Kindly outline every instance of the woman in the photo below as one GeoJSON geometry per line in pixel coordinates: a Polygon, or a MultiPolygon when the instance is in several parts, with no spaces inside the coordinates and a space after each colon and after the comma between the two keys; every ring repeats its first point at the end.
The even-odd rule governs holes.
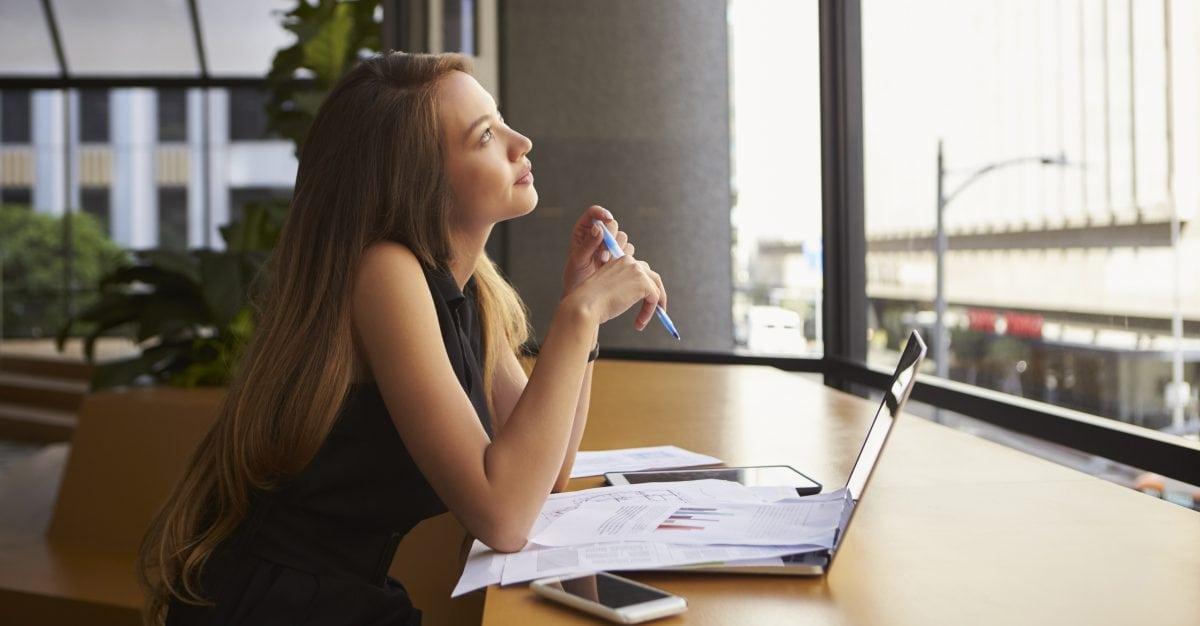
{"type": "Polygon", "coordinates": [[[302,149],[292,206],[270,265],[259,325],[214,424],[154,521],[143,543],[138,574],[149,591],[148,624],[416,624],[421,620],[400,584],[386,575],[399,538],[420,521],[449,509],[471,534],[498,551],[519,551],[548,493],[565,485],[585,425],[598,325],[642,302],[635,326],[643,330],[666,295],[659,276],[632,257],[633,247],[608,211],[593,205],[574,224],[560,299],[531,375],[527,378],[515,355],[529,334],[523,304],[483,251],[494,224],[529,213],[537,203],[528,157],[532,142],[505,124],[492,97],[475,81],[463,56],[386,53],[364,61],[340,80],[320,107],[302,149]],[[611,262],[592,219],[601,219],[629,255],[611,262]]]}

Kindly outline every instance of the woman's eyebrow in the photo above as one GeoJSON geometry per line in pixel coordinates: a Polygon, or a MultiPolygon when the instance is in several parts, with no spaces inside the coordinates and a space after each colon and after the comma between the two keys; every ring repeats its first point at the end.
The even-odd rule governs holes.
{"type": "Polygon", "coordinates": [[[472,135],[475,127],[491,118],[493,114],[485,114],[474,121],[468,128],[465,134],[465,140],[470,141],[472,135]]]}
{"type": "MultiPolygon", "coordinates": [[[[474,128],[480,124],[488,120],[493,114],[488,113],[481,116],[470,124],[465,134],[465,140],[469,142],[473,133],[474,128]]],[[[499,113],[499,100],[496,101],[496,112],[499,113]]]]}

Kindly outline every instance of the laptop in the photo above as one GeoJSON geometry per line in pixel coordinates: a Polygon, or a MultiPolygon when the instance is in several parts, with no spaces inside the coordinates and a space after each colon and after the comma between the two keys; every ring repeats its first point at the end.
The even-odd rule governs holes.
{"type": "Polygon", "coordinates": [[[892,428],[913,388],[919,367],[926,354],[926,345],[915,330],[909,336],[894,374],[871,424],[857,458],[845,485],[850,501],[843,514],[831,549],[783,556],[783,565],[750,565],[738,566],[735,562],[702,564],[663,568],[665,570],[706,573],[759,574],[794,576],[820,576],[828,572],[840,546],[844,540],[854,512],[865,493],[868,482],[884,448],[892,428]]]}

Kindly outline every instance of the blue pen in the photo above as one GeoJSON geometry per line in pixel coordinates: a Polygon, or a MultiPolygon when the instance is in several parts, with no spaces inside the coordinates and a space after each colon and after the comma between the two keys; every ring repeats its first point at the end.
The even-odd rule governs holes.
{"type": "MultiPolygon", "coordinates": [[[[615,240],[601,221],[594,219],[594,224],[600,228],[603,238],[604,243],[613,259],[621,258],[625,255],[615,240]]],[[[670,335],[677,340],[682,340],[672,321],[664,310],[660,305],[656,305],[655,311],[658,319],[670,335]]]]}

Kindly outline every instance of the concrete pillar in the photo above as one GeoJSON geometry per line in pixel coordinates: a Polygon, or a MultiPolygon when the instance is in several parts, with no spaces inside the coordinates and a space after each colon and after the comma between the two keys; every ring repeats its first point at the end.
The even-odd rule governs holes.
{"type": "Polygon", "coordinates": [[[70,88],[67,92],[67,107],[69,112],[68,139],[70,148],[66,155],[70,160],[70,167],[67,173],[69,177],[69,205],[71,212],[82,212],[80,167],[81,107],[81,100],[79,90],[70,88]]]}
{"type": "Polygon", "coordinates": [[[130,249],[156,248],[158,241],[158,207],[155,171],[157,133],[157,93],[151,88],[123,88],[110,90],[110,140],[113,150],[113,175],[110,189],[112,230],[113,240],[130,249]]]}
{"type": "Polygon", "coordinates": [[[208,247],[205,235],[205,226],[207,222],[208,208],[206,204],[208,193],[206,182],[210,176],[204,162],[204,114],[203,110],[205,89],[194,88],[187,90],[187,139],[189,151],[189,170],[187,190],[187,214],[188,248],[208,247]]]}
{"type": "Polygon", "coordinates": [[[66,172],[64,156],[64,145],[67,139],[63,119],[67,100],[62,90],[33,90],[31,108],[32,126],[32,139],[35,163],[32,202],[36,212],[58,216],[63,214],[67,205],[65,193],[66,172]]]}
{"type": "Polygon", "coordinates": [[[219,228],[227,224],[230,216],[228,159],[229,137],[229,91],[223,88],[209,89],[207,95],[209,123],[208,132],[209,171],[206,189],[209,196],[208,246],[213,249],[224,249],[224,242],[220,234],[219,228]]]}
{"type": "Polygon", "coordinates": [[[510,0],[503,3],[504,55],[502,109],[512,125],[533,140],[532,161],[539,201],[534,213],[510,222],[507,272],[529,306],[539,336],[545,332],[561,291],[561,275],[572,225],[587,206],[598,203],[612,211],[637,248],[636,256],[649,262],[663,276],[670,295],[670,311],[684,341],[676,342],[654,319],[642,334],[633,330],[630,321],[638,308],[619,321],[602,326],[600,342],[603,347],[725,351],[733,348],[732,296],[730,146],[726,0],[676,0],[657,2],[628,0],[558,3],[535,0],[510,0]]]}

